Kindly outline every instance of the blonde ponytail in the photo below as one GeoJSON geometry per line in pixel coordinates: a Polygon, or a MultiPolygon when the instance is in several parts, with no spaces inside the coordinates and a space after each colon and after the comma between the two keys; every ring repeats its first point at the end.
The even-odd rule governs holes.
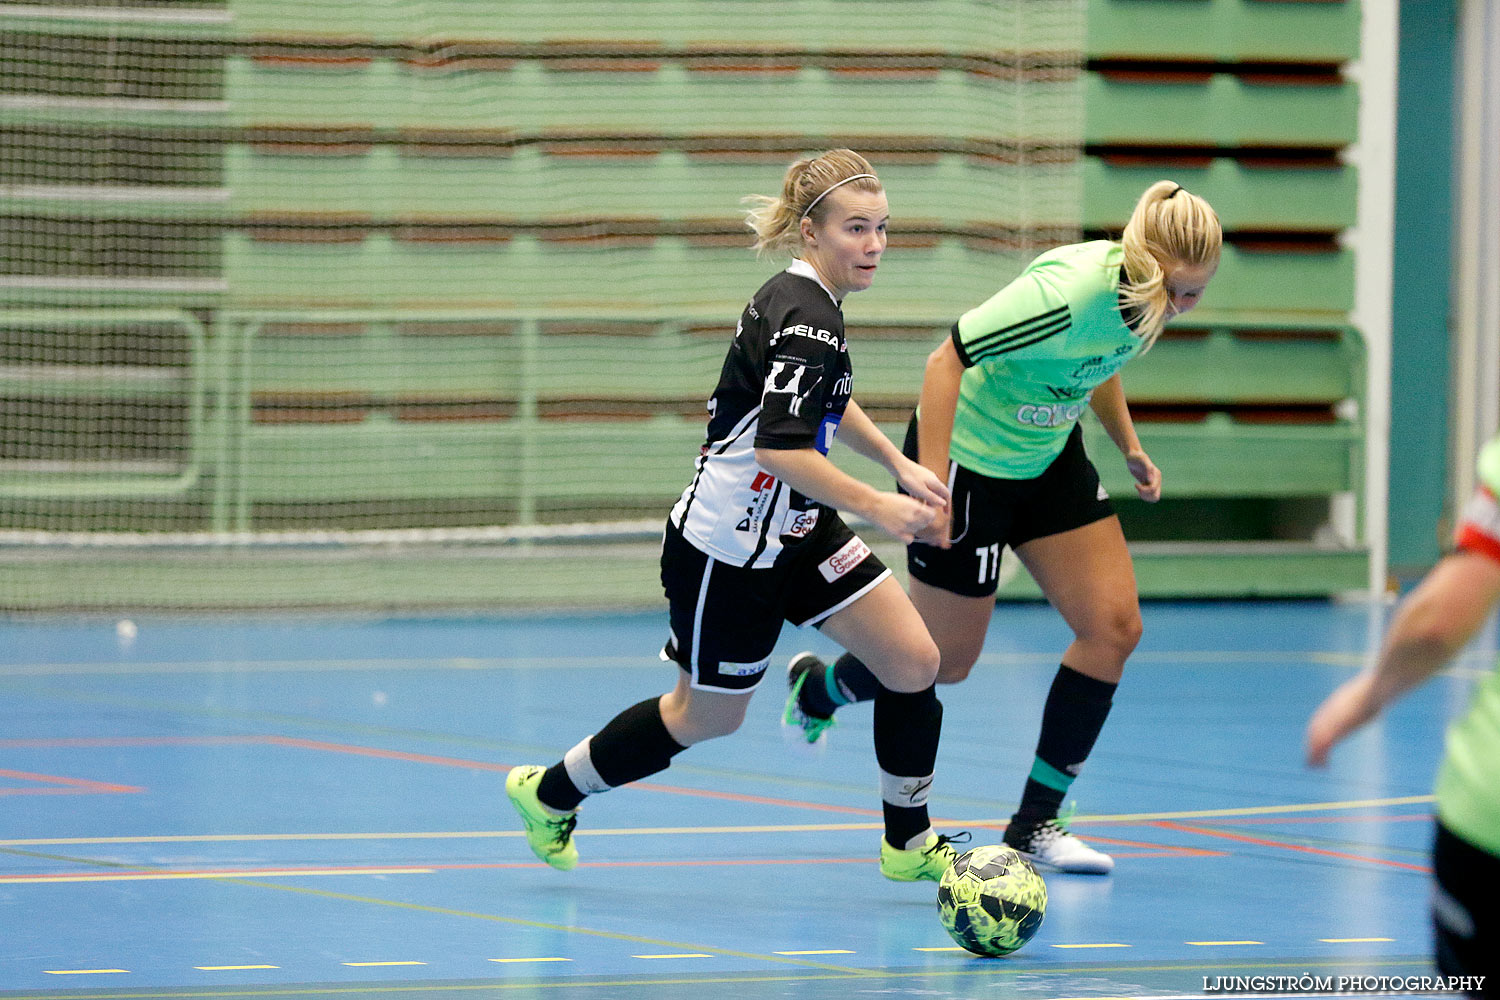
{"type": "Polygon", "coordinates": [[[1126,281],[1121,287],[1121,300],[1140,317],[1135,332],[1145,339],[1148,350],[1160,334],[1170,314],[1171,293],[1166,284],[1166,267],[1184,266],[1214,270],[1219,264],[1223,234],[1217,215],[1207,202],[1174,182],[1165,180],[1152,184],[1140,198],[1122,235],[1126,281]]]}
{"type": "Polygon", "coordinates": [[[786,171],[780,197],[753,195],[744,198],[746,223],[756,236],[753,246],[759,256],[786,252],[795,256],[802,246],[801,219],[809,216],[815,225],[822,221],[828,204],[824,196],[836,187],[844,186],[873,193],[883,189],[866,158],[851,150],[840,148],[794,162],[786,171]]]}

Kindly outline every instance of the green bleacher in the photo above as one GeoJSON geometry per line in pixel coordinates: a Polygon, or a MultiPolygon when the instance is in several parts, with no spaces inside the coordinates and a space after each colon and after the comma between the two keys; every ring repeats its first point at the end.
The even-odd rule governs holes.
{"type": "MultiPolygon", "coordinates": [[[[1,90],[43,90],[49,99],[0,101],[0,134],[48,151],[44,164],[1,158],[0,192],[12,228],[0,278],[7,342],[109,341],[119,357],[51,366],[14,348],[0,370],[0,400],[78,412],[84,429],[124,412],[156,422],[162,444],[135,456],[81,459],[77,441],[0,455],[0,529],[81,531],[125,502],[156,504],[139,528],[226,532],[290,530],[313,504],[339,529],[565,523],[586,508],[610,518],[659,518],[688,475],[703,429],[702,405],[742,302],[768,272],[746,249],[737,199],[773,187],[790,158],[837,142],[866,150],[886,181],[894,213],[888,266],[874,289],[847,304],[861,401],[893,436],[901,435],[927,353],[959,312],[986,297],[1054,237],[1116,235],[1144,186],[1170,176],[1211,200],[1226,226],[1225,259],[1202,307],[1123,373],[1143,441],[1165,473],[1169,505],[1140,505],[1098,426],[1086,427],[1090,449],[1121,509],[1145,596],[1305,595],[1363,588],[1369,573],[1362,533],[1364,348],[1352,326],[1353,254],[1337,238],[1354,220],[1355,173],[1338,154],[1356,138],[1357,89],[1339,70],[1358,53],[1359,3],[1280,0],[1089,0],[1086,60],[1081,67],[1042,50],[1018,64],[986,49],[983,33],[1011,27],[972,0],[633,1],[456,0],[425,21],[391,0],[305,7],[280,0],[233,0],[71,19],[20,4],[0,10],[1,90]],[[133,103],[75,73],[27,68],[100,59],[102,35],[126,39],[133,103]],[[1084,95],[1081,156],[1045,96],[1080,73],[1084,95]],[[550,454],[584,455],[579,476],[558,476],[546,461],[550,454]],[[830,20],[849,26],[835,47],[806,44],[830,20]],[[1016,104],[1018,78],[1041,103],[1016,104]]],[[[313,554],[165,556],[53,558],[45,582],[31,551],[0,549],[0,607],[62,607],[89,581],[89,604],[236,606],[264,578],[280,605],[398,604],[591,602],[573,563],[502,574],[474,551],[428,552],[426,568],[381,554],[354,588],[313,554]],[[195,558],[195,593],[180,593],[181,558],[195,558]]],[[[652,546],[622,541],[618,553],[652,597],[652,546]]],[[[877,483],[882,474],[856,458],[848,469],[877,483]]],[[[1003,594],[1034,595],[1023,573],[1003,594]]]]}

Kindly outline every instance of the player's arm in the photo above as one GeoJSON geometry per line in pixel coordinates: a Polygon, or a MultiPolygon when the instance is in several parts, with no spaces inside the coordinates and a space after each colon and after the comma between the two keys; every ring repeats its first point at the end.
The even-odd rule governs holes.
{"type": "Polygon", "coordinates": [[[845,473],[815,448],[783,448],[755,447],[756,464],[800,493],[816,501],[867,519],[903,542],[911,542],[916,532],[932,521],[936,509],[913,498],[892,492],[883,492],[845,473]]]}
{"type": "Polygon", "coordinates": [[[1383,708],[1436,672],[1456,656],[1481,627],[1500,597],[1500,562],[1491,554],[1467,549],[1444,558],[1399,606],[1375,664],[1336,689],[1313,714],[1305,734],[1308,763],[1322,767],[1334,745],[1378,715],[1383,708]]]}
{"type": "Polygon", "coordinates": [[[838,438],[857,453],[881,465],[894,476],[908,494],[931,506],[943,507],[948,499],[948,490],[942,479],[903,454],[851,398],[847,405],[840,425],[838,438]]]}
{"type": "Polygon", "coordinates": [[[951,336],[928,355],[919,399],[918,452],[920,464],[944,480],[948,474],[950,444],[964,368],[951,336]]]}
{"type": "Polygon", "coordinates": [[[1093,390],[1090,405],[1104,429],[1121,453],[1135,482],[1138,493],[1144,501],[1155,503],[1161,496],[1161,474],[1142,447],[1130,415],[1120,375],[1117,373],[1093,390]]]}
{"type": "MultiPolygon", "coordinates": [[[[945,481],[949,471],[951,439],[965,364],[959,355],[953,337],[948,337],[927,358],[919,400],[919,415],[917,431],[919,461],[922,467],[937,478],[945,481]]],[[[950,544],[952,507],[945,507],[928,528],[919,534],[919,539],[927,544],[946,549],[950,544]]]]}

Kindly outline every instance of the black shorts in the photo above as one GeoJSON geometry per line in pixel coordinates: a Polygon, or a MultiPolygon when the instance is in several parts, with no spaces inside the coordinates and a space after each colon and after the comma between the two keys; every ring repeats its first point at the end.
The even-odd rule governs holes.
{"type": "Polygon", "coordinates": [[[1484,994],[1495,995],[1494,976],[1500,973],[1500,906],[1493,889],[1500,881],[1500,858],[1462,839],[1439,822],[1436,827],[1433,855],[1435,886],[1432,910],[1437,968],[1444,976],[1486,976],[1484,994]]]}
{"type": "MultiPolygon", "coordinates": [[[[952,496],[951,548],[945,550],[917,541],[908,546],[908,571],[913,578],[934,587],[964,596],[985,597],[996,593],[1001,551],[1008,545],[1015,548],[1033,539],[1072,530],[1114,515],[1114,509],[1083,446],[1081,427],[1075,425],[1062,451],[1039,477],[1021,480],[991,478],[950,462],[949,486],[952,496]]],[[[917,457],[916,416],[909,425],[904,450],[908,457],[917,457]]]]}
{"type": "Polygon", "coordinates": [[[891,572],[836,515],[822,517],[814,531],[791,551],[785,551],[770,568],[750,569],[717,560],[692,545],[670,521],[665,529],[661,562],[661,579],[669,604],[670,635],[661,658],[676,662],[689,674],[692,687],[733,693],[751,691],[761,682],[784,620],[798,626],[816,625],[866,594],[891,572]]]}

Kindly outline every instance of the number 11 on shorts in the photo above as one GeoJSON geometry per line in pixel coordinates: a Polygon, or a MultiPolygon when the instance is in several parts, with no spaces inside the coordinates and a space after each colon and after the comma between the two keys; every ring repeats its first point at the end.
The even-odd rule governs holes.
{"type": "Polygon", "coordinates": [[[975,549],[979,564],[978,573],[978,582],[982,584],[997,581],[1001,555],[1001,547],[999,542],[986,547],[982,546],[975,549]]]}

